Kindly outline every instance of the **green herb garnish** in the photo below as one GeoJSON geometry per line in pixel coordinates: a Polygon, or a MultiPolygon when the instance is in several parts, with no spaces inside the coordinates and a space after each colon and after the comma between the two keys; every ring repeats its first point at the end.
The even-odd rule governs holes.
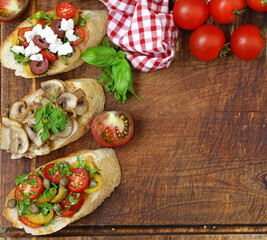
{"type": "Polygon", "coordinates": [[[19,54],[13,51],[11,46],[10,48],[10,52],[12,52],[14,56],[14,60],[19,63],[22,63],[25,58],[25,55],[21,53],[19,53],[19,54]]]}
{"type": "Polygon", "coordinates": [[[42,225],[42,227],[47,227],[48,226],[55,221],[55,216],[53,216],[53,218],[48,222],[42,225]]]}
{"type": "Polygon", "coordinates": [[[17,185],[21,183],[29,177],[29,174],[24,174],[20,176],[15,178],[15,184],[17,185]]]}
{"type": "Polygon", "coordinates": [[[19,208],[18,212],[18,216],[24,215],[25,216],[30,215],[31,213],[28,209],[31,203],[30,199],[28,198],[26,198],[22,201],[18,201],[18,208],[19,208]]]}
{"type": "Polygon", "coordinates": [[[43,202],[45,203],[41,203],[39,206],[40,212],[44,215],[42,216],[47,216],[50,212],[51,210],[52,212],[53,206],[52,204],[48,202],[43,202]]]}
{"type": "Polygon", "coordinates": [[[77,154],[77,159],[78,163],[79,163],[77,167],[80,168],[84,169],[88,174],[90,179],[91,177],[92,179],[92,175],[94,174],[98,174],[99,176],[101,169],[91,169],[86,166],[86,162],[81,158],[79,154],[77,154]]]}
{"type": "Polygon", "coordinates": [[[79,199],[80,193],[76,193],[76,199],[75,196],[71,196],[69,197],[70,205],[67,206],[67,211],[74,205],[76,205],[79,201],[79,199]]]}
{"type": "Polygon", "coordinates": [[[88,13],[83,19],[80,15],[79,20],[79,22],[78,20],[77,26],[82,27],[84,26],[86,21],[90,18],[90,14],[88,13]]]}

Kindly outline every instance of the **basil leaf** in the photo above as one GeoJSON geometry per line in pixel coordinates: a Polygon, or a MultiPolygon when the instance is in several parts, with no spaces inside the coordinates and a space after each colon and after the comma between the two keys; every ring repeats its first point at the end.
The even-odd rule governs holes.
{"type": "Polygon", "coordinates": [[[22,201],[18,201],[18,208],[19,208],[18,212],[18,216],[24,215],[25,216],[30,215],[31,213],[28,209],[31,203],[30,199],[28,198],[26,198],[22,201]]]}
{"type": "Polygon", "coordinates": [[[99,47],[94,47],[87,50],[81,55],[81,58],[88,63],[93,65],[101,67],[105,67],[110,66],[114,64],[118,61],[117,58],[117,52],[112,48],[110,48],[102,46],[97,46],[99,47]]]}
{"type": "Polygon", "coordinates": [[[24,174],[20,176],[15,178],[15,184],[17,185],[21,183],[29,177],[29,174],[24,174]]]}
{"type": "Polygon", "coordinates": [[[52,204],[48,202],[43,202],[45,203],[41,203],[39,206],[40,212],[44,215],[42,216],[47,216],[50,212],[51,210],[52,212],[53,206],[52,204]]]}

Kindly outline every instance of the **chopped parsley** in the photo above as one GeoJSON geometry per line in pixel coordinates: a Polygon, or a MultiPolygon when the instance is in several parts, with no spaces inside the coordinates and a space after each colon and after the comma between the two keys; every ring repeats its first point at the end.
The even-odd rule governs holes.
{"type": "Polygon", "coordinates": [[[29,177],[29,174],[24,174],[20,176],[15,178],[15,184],[17,185],[21,183],[29,177]]]}
{"type": "Polygon", "coordinates": [[[78,168],[82,168],[83,169],[88,173],[90,179],[91,177],[92,179],[93,174],[98,174],[99,176],[101,169],[91,169],[86,166],[86,162],[81,158],[79,154],[77,154],[77,160],[79,164],[78,163],[78,168]]]}
{"type": "Polygon", "coordinates": [[[53,167],[54,168],[49,169],[48,173],[49,173],[50,176],[54,174],[55,174],[58,170],[61,175],[67,174],[65,175],[68,177],[72,175],[72,172],[70,170],[70,166],[68,165],[64,167],[62,164],[64,161],[57,161],[53,167]]]}
{"type": "Polygon", "coordinates": [[[77,26],[82,27],[84,26],[86,21],[90,18],[90,14],[88,13],[83,19],[80,15],[79,20],[79,22],[78,20],[77,26]]]}
{"type": "Polygon", "coordinates": [[[50,212],[51,210],[52,212],[53,206],[52,204],[48,202],[43,202],[45,203],[41,203],[39,206],[40,212],[41,214],[42,212],[43,216],[47,216],[50,212]]]}
{"type": "Polygon", "coordinates": [[[71,196],[69,197],[70,205],[67,206],[67,211],[69,211],[69,210],[72,206],[77,204],[79,202],[80,198],[78,197],[80,197],[80,193],[76,193],[75,195],[77,196],[71,196]]]}
{"type": "Polygon", "coordinates": [[[28,197],[26,198],[22,201],[18,201],[18,208],[19,208],[18,212],[18,216],[24,215],[25,216],[30,215],[31,213],[28,209],[31,203],[30,199],[28,197]]]}

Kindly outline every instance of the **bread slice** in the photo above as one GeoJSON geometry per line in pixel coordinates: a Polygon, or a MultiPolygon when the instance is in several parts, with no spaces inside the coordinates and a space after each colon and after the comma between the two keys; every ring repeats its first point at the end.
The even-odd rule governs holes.
{"type": "MultiPolygon", "coordinates": [[[[89,194],[85,194],[85,199],[84,203],[78,212],[70,218],[64,218],[57,216],[55,217],[55,221],[50,225],[46,227],[32,228],[25,226],[22,222],[18,220],[18,207],[11,209],[7,207],[7,201],[14,197],[15,188],[12,190],[8,196],[3,213],[6,218],[17,228],[24,228],[27,233],[31,233],[33,235],[39,235],[50,234],[59,230],[71,223],[89,214],[93,211],[103,202],[105,198],[109,196],[119,184],[121,179],[121,171],[117,157],[114,150],[109,148],[102,148],[104,149],[92,150],[86,150],[78,151],[67,156],[53,161],[52,162],[65,160],[71,164],[76,161],[78,153],[84,160],[90,156],[94,157],[93,158],[92,162],[97,168],[101,169],[100,175],[102,179],[103,185],[97,192],[89,194]]],[[[34,170],[37,171],[44,167],[51,162],[50,162],[34,170]]]]}
{"type": "MultiPolygon", "coordinates": [[[[95,46],[99,45],[103,37],[105,36],[107,27],[107,21],[108,13],[104,10],[82,10],[84,11],[79,11],[82,17],[84,17],[88,14],[90,14],[90,18],[86,22],[85,26],[83,27],[85,31],[85,37],[84,41],[80,44],[78,46],[83,53],[86,50],[95,46]]],[[[15,76],[21,76],[25,78],[33,78],[37,76],[26,72],[24,66],[18,63],[14,59],[13,52],[10,52],[10,47],[12,47],[12,40],[14,36],[20,28],[25,27],[31,26],[30,21],[26,20],[20,24],[8,37],[0,47],[0,57],[1,63],[4,67],[16,70],[15,71],[15,76]]],[[[85,62],[80,58],[75,62],[71,64],[66,65],[59,60],[55,61],[47,72],[48,75],[53,75],[69,71],[78,67],[85,62]]]]}
{"type": "MultiPolygon", "coordinates": [[[[52,141],[48,141],[48,145],[50,150],[50,152],[54,150],[58,149],[78,139],[84,135],[90,128],[91,121],[96,114],[102,112],[104,108],[105,101],[105,97],[104,92],[102,87],[98,81],[94,79],[86,78],[79,79],[71,79],[64,81],[66,87],[66,91],[70,92],[74,92],[80,88],[85,93],[85,97],[88,103],[88,107],[86,112],[81,116],[77,117],[78,129],[74,134],[67,138],[58,138],[52,141]]],[[[38,89],[38,90],[26,96],[19,101],[24,102],[28,105],[33,105],[33,101],[38,101],[43,94],[43,89],[38,89]]],[[[33,158],[40,155],[45,155],[38,153],[28,151],[24,154],[19,156],[15,155],[12,156],[13,159],[19,158],[24,156],[29,158],[33,158]]],[[[1,142],[1,122],[0,124],[0,144],[1,142]]]]}

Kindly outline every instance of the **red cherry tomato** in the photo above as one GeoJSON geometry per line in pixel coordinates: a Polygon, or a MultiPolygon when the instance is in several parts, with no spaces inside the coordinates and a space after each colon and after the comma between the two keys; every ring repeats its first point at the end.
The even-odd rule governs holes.
{"type": "Polygon", "coordinates": [[[225,42],[225,36],[221,29],[214,25],[207,24],[201,26],[194,31],[190,38],[189,46],[192,53],[196,58],[202,61],[211,61],[215,59],[219,55],[221,50],[223,49],[225,42]]]}
{"type": "Polygon", "coordinates": [[[15,0],[17,1],[9,0],[1,0],[0,3],[0,21],[6,23],[14,21],[17,18],[25,11],[29,3],[29,0],[15,0]]]}
{"type": "Polygon", "coordinates": [[[22,201],[26,198],[27,198],[28,196],[31,201],[38,198],[40,196],[44,189],[43,182],[41,178],[35,175],[30,175],[24,182],[28,181],[32,179],[35,179],[36,183],[26,183],[24,184],[23,182],[18,185],[15,190],[15,198],[20,201],[22,201]]]}
{"type": "Polygon", "coordinates": [[[66,2],[62,2],[58,4],[56,8],[56,14],[61,18],[69,19],[73,17],[74,17],[74,16],[76,12],[76,8],[72,5],[66,2]]]}
{"type": "Polygon", "coordinates": [[[68,193],[65,199],[60,202],[60,205],[65,209],[68,211],[75,211],[77,210],[81,207],[84,202],[85,197],[83,192],[79,193],[68,192],[68,193]],[[68,208],[73,201],[69,200],[72,199],[78,203],[76,203],[72,205],[68,210],[68,208]],[[79,195],[77,198],[77,194],[79,195]]]}
{"type": "Polygon", "coordinates": [[[94,118],[91,125],[92,133],[97,142],[103,146],[107,147],[111,147],[118,146],[124,144],[129,141],[133,134],[134,125],[131,117],[129,113],[122,111],[107,111],[99,114],[94,118]]]}
{"type": "Polygon", "coordinates": [[[84,41],[85,36],[85,32],[83,28],[79,27],[75,27],[74,30],[75,35],[79,38],[75,41],[70,44],[73,46],[74,46],[78,45],[84,41]]]}
{"type": "Polygon", "coordinates": [[[58,55],[56,54],[55,54],[49,50],[47,49],[43,49],[42,48],[41,53],[45,59],[46,58],[49,62],[54,62],[58,59],[58,55]]]}
{"type": "Polygon", "coordinates": [[[47,165],[46,166],[43,172],[44,177],[50,180],[51,182],[52,179],[49,173],[49,170],[54,167],[55,163],[51,163],[47,165]]]}
{"type": "Polygon", "coordinates": [[[75,211],[71,211],[71,210],[68,211],[67,209],[63,209],[63,210],[60,215],[56,212],[54,213],[58,216],[63,217],[72,217],[75,213],[75,211]]]}
{"type": "Polygon", "coordinates": [[[264,6],[263,0],[246,0],[247,3],[250,8],[256,11],[261,12],[266,12],[267,10],[267,4],[266,2],[264,6]]]}
{"type": "Polygon", "coordinates": [[[205,0],[177,0],[175,3],[173,10],[173,14],[175,23],[180,27],[187,30],[191,30],[195,29],[205,22],[209,15],[209,8],[205,0]]]}
{"type": "Polygon", "coordinates": [[[245,4],[245,0],[211,0],[209,3],[210,13],[213,19],[217,22],[223,24],[227,24],[232,22],[236,19],[238,15],[241,15],[242,11],[243,8],[245,4]]]}
{"type": "Polygon", "coordinates": [[[48,20],[44,18],[39,20],[38,20],[36,24],[36,25],[39,24],[43,26],[44,26],[50,21],[46,21],[48,20]]]}
{"type": "Polygon", "coordinates": [[[255,58],[258,57],[264,48],[264,43],[265,45],[264,39],[260,32],[260,29],[252,25],[246,24],[248,25],[243,25],[236,29],[232,35],[230,40],[230,44],[232,52],[239,58],[245,60],[250,60],[255,58]]]}
{"type": "Polygon", "coordinates": [[[63,174],[63,175],[59,173],[59,169],[57,172],[53,174],[51,178],[52,178],[52,180],[55,184],[59,184],[60,181],[62,177],[66,177],[66,174],[63,174]]]}
{"type": "Polygon", "coordinates": [[[88,187],[90,181],[89,177],[87,173],[84,169],[80,168],[75,168],[70,171],[73,173],[68,179],[68,189],[73,192],[77,193],[82,192],[88,187]]]}
{"type": "Polygon", "coordinates": [[[20,28],[18,32],[18,36],[20,44],[26,48],[27,46],[28,48],[29,43],[27,42],[24,34],[26,33],[24,32],[30,31],[34,28],[32,27],[23,27],[25,28],[20,28]]]}
{"type": "Polygon", "coordinates": [[[36,224],[31,222],[28,218],[23,215],[19,216],[20,221],[25,225],[32,228],[38,228],[42,226],[42,224],[36,224]]]}

